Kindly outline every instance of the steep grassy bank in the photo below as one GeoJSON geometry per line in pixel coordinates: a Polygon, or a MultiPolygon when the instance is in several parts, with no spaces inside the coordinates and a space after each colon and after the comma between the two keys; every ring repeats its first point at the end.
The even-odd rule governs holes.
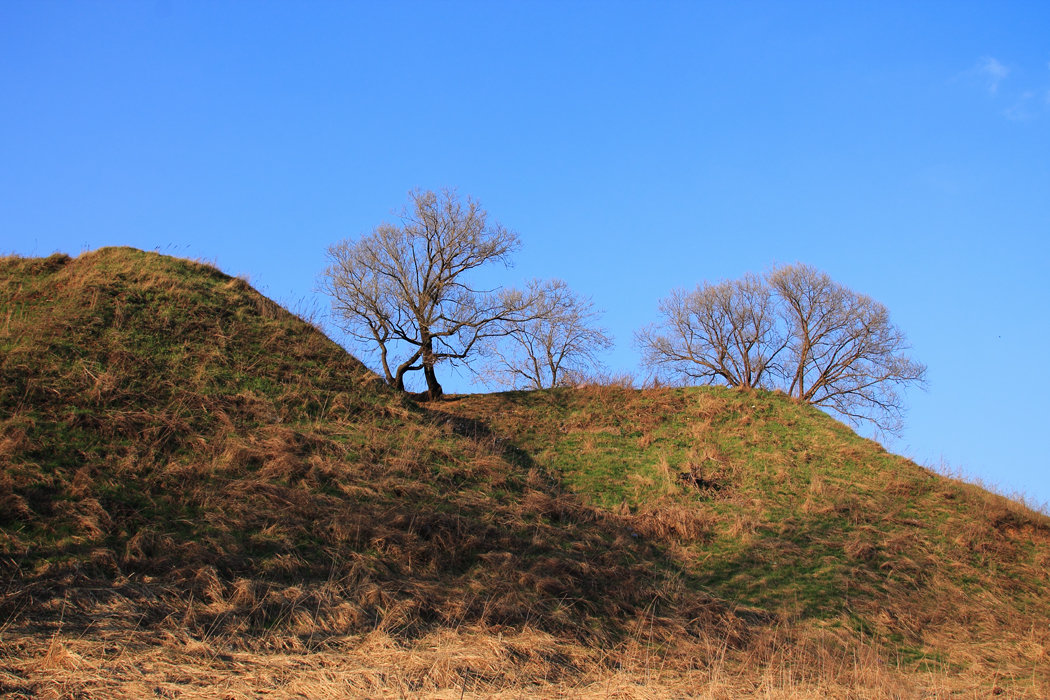
{"type": "Polygon", "coordinates": [[[787,624],[835,631],[844,639],[870,638],[882,644],[903,663],[917,668],[936,663],[1010,665],[1018,678],[1050,666],[1050,518],[1011,500],[931,472],[886,451],[825,414],[779,394],[712,388],[633,391],[609,386],[459,397],[433,409],[471,417],[524,451],[593,507],[621,514],[641,537],[658,542],[687,575],[691,585],[735,605],[773,614],[787,624]]]}
{"type": "Polygon", "coordinates": [[[941,478],[885,452],[823,415],[776,396],[705,390],[633,392],[611,388],[462,397],[421,408],[388,390],[371,372],[320,333],[234,278],[205,265],[130,249],[105,249],[77,257],[0,259],[0,690],[29,697],[46,695],[213,697],[218,687],[234,697],[413,694],[427,692],[647,696],[866,690],[872,698],[925,688],[999,687],[1035,697],[1046,689],[1049,548],[1047,519],[981,490],[941,478]]]}

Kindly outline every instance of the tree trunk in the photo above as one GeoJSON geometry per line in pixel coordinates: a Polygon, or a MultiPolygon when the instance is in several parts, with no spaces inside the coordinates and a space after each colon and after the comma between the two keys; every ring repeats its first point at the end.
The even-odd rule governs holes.
{"type": "Polygon", "coordinates": [[[443,395],[443,390],[437,379],[434,368],[435,360],[432,347],[432,338],[425,337],[423,345],[422,361],[423,365],[424,375],[427,385],[426,395],[428,400],[433,400],[439,398],[443,395]]]}
{"type": "Polygon", "coordinates": [[[427,389],[426,393],[429,400],[440,398],[443,394],[443,390],[439,382],[437,381],[435,372],[432,364],[424,365],[424,374],[427,384],[427,389]]]}

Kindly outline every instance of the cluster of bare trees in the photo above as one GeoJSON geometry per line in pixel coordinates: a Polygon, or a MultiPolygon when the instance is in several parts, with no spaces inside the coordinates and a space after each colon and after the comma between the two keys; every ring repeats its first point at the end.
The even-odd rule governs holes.
{"type": "Polygon", "coordinates": [[[460,199],[453,190],[411,192],[409,205],[400,212],[400,225],[382,224],[360,239],[343,241],[329,248],[330,265],[322,279],[323,288],[333,298],[333,310],[342,330],[375,354],[386,382],[404,391],[407,374],[422,371],[426,384],[426,397],[434,399],[444,392],[435,372],[439,363],[462,364],[493,380],[507,385],[546,389],[558,385],[570,371],[578,371],[597,361],[598,352],[612,345],[607,333],[591,324],[598,316],[590,301],[575,294],[562,281],[531,282],[523,290],[499,287],[490,289],[476,286],[470,273],[488,264],[510,265],[510,256],[520,245],[517,235],[492,220],[473,198],[460,199]],[[473,356],[484,359],[480,370],[468,363],[473,356]]]}
{"type": "Polygon", "coordinates": [[[900,428],[903,409],[902,386],[924,383],[926,367],[908,356],[909,345],[902,331],[891,322],[886,306],[833,281],[828,275],[802,263],[777,267],[765,276],[748,275],[740,279],[700,285],[693,291],[676,290],[659,305],[661,321],[644,329],[635,336],[648,367],[672,377],[685,376],[699,381],[747,388],[758,387],[779,389],[800,400],[829,409],[854,422],[867,421],[890,433],[900,428]]]}
{"type": "MultiPolygon", "coordinates": [[[[507,266],[521,243],[515,234],[492,220],[476,201],[449,191],[413,191],[398,224],[383,224],[359,239],[340,242],[329,249],[330,264],[322,280],[341,328],[373,354],[386,382],[404,391],[408,375],[421,371],[426,384],[425,397],[438,398],[443,392],[435,369],[441,364],[465,366],[486,383],[508,387],[541,389],[559,386],[600,370],[600,354],[612,346],[611,335],[597,324],[601,315],[588,298],[578,295],[561,280],[529,282],[523,289],[476,286],[472,272],[492,263],[507,266]]],[[[674,291],[659,304],[660,320],[635,335],[647,367],[657,375],[673,380],[780,389],[800,400],[830,409],[855,422],[865,420],[889,432],[899,428],[903,405],[900,388],[924,381],[926,367],[909,357],[906,337],[890,320],[886,307],[837,283],[813,267],[799,264],[776,267],[770,273],[674,291]]]]}

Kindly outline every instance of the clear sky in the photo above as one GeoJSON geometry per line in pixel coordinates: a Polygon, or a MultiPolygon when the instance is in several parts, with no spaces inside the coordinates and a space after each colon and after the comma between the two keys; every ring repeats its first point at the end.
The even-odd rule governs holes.
{"type": "MultiPolygon", "coordinates": [[[[7,0],[0,4],[0,251],[35,256],[121,244],[212,261],[289,306],[310,307],[328,244],[367,232],[406,202],[408,189],[452,186],[479,199],[493,217],[519,233],[524,245],[505,281],[559,277],[600,305],[618,346],[606,359],[613,370],[638,371],[632,333],[656,317],[656,304],[673,288],[763,271],[776,262],[806,262],[887,305],[929,370],[929,391],[910,393],[906,432],[887,446],[926,465],[943,465],[1039,503],[1050,501],[1048,365],[1050,344],[1050,3],[1040,2],[426,2],[55,2],[7,0]]],[[[444,377],[447,391],[472,390],[466,381],[444,377]]]]}

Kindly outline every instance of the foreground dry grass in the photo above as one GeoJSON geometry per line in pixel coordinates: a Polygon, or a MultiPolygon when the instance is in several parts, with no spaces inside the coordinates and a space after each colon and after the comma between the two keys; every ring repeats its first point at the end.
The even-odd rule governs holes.
{"type": "Polygon", "coordinates": [[[444,630],[406,644],[380,631],[347,639],[309,651],[276,653],[230,651],[222,642],[203,643],[184,635],[135,633],[133,642],[69,636],[6,638],[0,644],[0,691],[10,698],[343,698],[347,697],[510,698],[855,698],[1050,698],[1050,682],[1045,674],[1002,687],[997,669],[973,667],[963,675],[946,665],[921,672],[907,671],[885,661],[872,646],[855,645],[845,654],[839,639],[819,634],[800,636],[770,629],[747,651],[732,651],[714,641],[693,642],[662,656],[639,637],[603,654],[530,629],[498,635],[482,629],[444,630]]]}

